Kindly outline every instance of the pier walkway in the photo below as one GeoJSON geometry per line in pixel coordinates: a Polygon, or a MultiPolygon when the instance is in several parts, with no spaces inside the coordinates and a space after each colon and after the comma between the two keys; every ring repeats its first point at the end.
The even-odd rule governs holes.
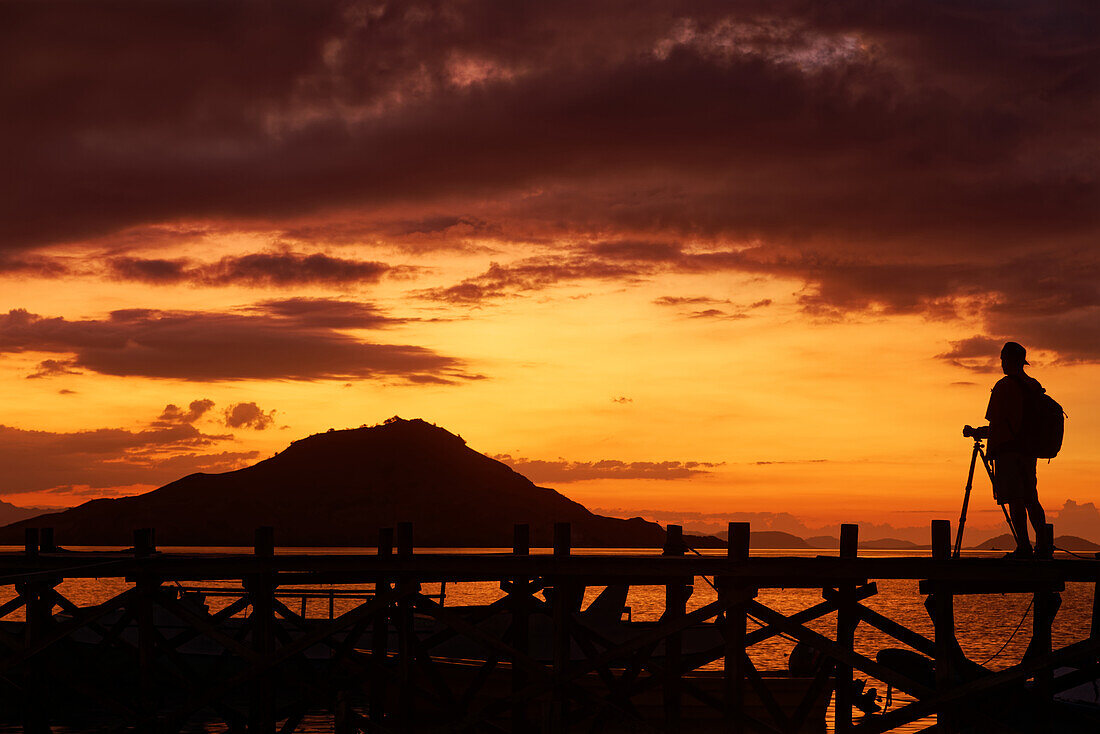
{"type": "Polygon", "coordinates": [[[935,732],[1068,731],[1097,712],[1059,710],[1055,694],[1100,677],[1100,605],[1094,599],[1091,636],[1054,649],[1050,630],[1067,582],[1100,583],[1100,561],[1080,559],[1031,560],[952,558],[950,523],[932,524],[932,557],[859,557],[856,525],[844,525],[838,556],[762,557],[750,555],[748,523],[731,523],[726,554],[688,555],[679,527],[670,526],[664,555],[573,555],[568,524],[556,525],[553,553],[531,554],[527,526],[517,525],[513,552],[493,554],[416,553],[409,524],[382,533],[377,554],[275,554],[272,529],[260,528],[253,554],[158,553],[152,529],[135,531],[134,547],[124,552],[69,552],[58,548],[51,529],[30,530],[23,552],[0,553],[0,583],[13,593],[0,607],[0,704],[28,732],[39,734],[95,712],[101,731],[179,732],[197,717],[222,721],[230,731],[295,732],[309,712],[328,711],[334,732],[471,731],[824,732],[824,707],[835,690],[835,731],[877,734],[935,716],[935,732]],[[954,598],[963,594],[1030,594],[1035,609],[1028,653],[1020,663],[995,672],[965,658],[956,639],[954,598]],[[929,638],[863,603],[888,579],[917,580],[935,632],[929,638]],[[754,667],[750,649],[781,634],[807,650],[812,665],[798,676],[776,677],[754,667]],[[341,592],[344,611],[326,618],[306,617],[279,589],[304,586],[361,587],[363,593],[341,592]],[[638,585],[664,586],[664,612],[648,625],[619,620],[623,599],[611,591],[638,585]],[[906,693],[910,702],[875,716],[854,716],[856,674],[906,693]],[[424,585],[469,581],[499,583],[500,600],[480,606],[448,606],[424,585]],[[858,652],[854,636],[860,624],[874,628],[929,667],[901,667],[858,652]],[[64,579],[115,579],[126,589],[105,602],[82,606],[58,592],[64,579]],[[821,589],[820,601],[796,612],[781,613],[757,600],[760,589],[821,589]],[[224,585],[230,598],[216,612],[180,591],[180,584],[224,585]],[[585,587],[606,588],[611,617],[579,608],[585,587]],[[700,576],[713,581],[715,600],[688,611],[690,588],[700,576]],[[836,620],[823,634],[821,619],[836,620]]]}

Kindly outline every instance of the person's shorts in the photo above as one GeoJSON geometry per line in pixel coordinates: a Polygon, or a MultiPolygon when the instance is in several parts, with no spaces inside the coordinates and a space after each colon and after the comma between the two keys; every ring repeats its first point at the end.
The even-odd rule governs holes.
{"type": "Polygon", "coordinates": [[[1037,491],[1036,458],[1015,453],[1003,453],[994,460],[994,496],[998,504],[1004,504],[1020,502],[1037,501],[1037,491]]]}

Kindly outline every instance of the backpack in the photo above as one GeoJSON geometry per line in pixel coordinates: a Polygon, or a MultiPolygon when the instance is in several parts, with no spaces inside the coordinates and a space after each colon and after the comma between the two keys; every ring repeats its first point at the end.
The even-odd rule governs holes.
{"type": "Polygon", "coordinates": [[[1053,459],[1059,452],[1063,442],[1065,413],[1060,404],[1047,394],[1044,388],[1035,389],[1017,376],[1012,376],[1023,392],[1023,423],[1019,439],[1022,446],[1027,453],[1043,459],[1053,459]]]}

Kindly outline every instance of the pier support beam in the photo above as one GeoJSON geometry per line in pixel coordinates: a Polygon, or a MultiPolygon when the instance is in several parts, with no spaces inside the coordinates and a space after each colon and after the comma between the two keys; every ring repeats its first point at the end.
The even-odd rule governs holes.
{"type": "MultiPolygon", "coordinates": [[[[156,648],[158,635],[155,624],[155,608],[156,598],[161,582],[156,576],[146,572],[138,575],[135,582],[138,592],[135,603],[135,618],[138,626],[139,700],[139,709],[148,719],[155,720],[159,706],[155,664],[157,653],[156,648]]],[[[153,528],[144,528],[133,531],[134,555],[138,558],[148,558],[156,553],[155,532],[153,528]]],[[[156,729],[156,723],[145,727],[142,731],[153,733],[156,729]]]]}
{"type": "MultiPolygon", "coordinates": [[[[385,726],[386,692],[388,677],[386,670],[388,666],[388,611],[380,610],[374,618],[372,630],[372,659],[376,664],[369,688],[369,707],[368,711],[369,721],[375,730],[383,731],[385,726]]],[[[394,528],[381,528],[378,533],[377,555],[382,558],[392,556],[394,540],[394,528]]],[[[391,587],[388,579],[380,575],[375,582],[375,599],[380,599],[389,593],[391,587]]]]}
{"type": "MultiPolygon", "coordinates": [[[[249,577],[246,587],[252,604],[250,620],[253,649],[261,655],[267,656],[274,652],[275,637],[274,588],[273,577],[270,572],[262,572],[249,577]]],[[[276,682],[272,671],[256,676],[252,686],[249,716],[249,734],[274,734],[276,727],[274,687],[276,682]]],[[[272,558],[274,554],[274,529],[268,525],[255,530],[254,555],[259,558],[272,558]]]]}
{"type": "MultiPolygon", "coordinates": [[[[836,683],[834,713],[836,734],[847,734],[852,730],[853,694],[853,684],[854,678],[852,665],[837,660],[836,665],[836,683]]],[[[855,584],[843,584],[838,588],[837,637],[837,645],[847,651],[854,651],[854,633],[859,621],[854,604],[855,584]]],[[[856,558],[858,554],[858,524],[843,524],[841,528],[840,547],[840,557],[845,558],[856,558]]]]}
{"type": "MultiPolygon", "coordinates": [[[[743,713],[744,709],[746,661],[746,604],[741,603],[726,609],[723,625],[724,647],[725,714],[730,731],[736,734],[745,732],[743,713]]],[[[748,560],[750,545],[750,525],[746,522],[732,522],[728,524],[727,547],[727,559],[732,563],[743,563],[748,560]]],[[[718,578],[716,584],[720,600],[728,594],[738,595],[745,587],[729,578],[718,578]]]]}
{"type": "MultiPolygon", "coordinates": [[[[26,691],[23,697],[23,730],[25,734],[48,734],[51,730],[49,718],[48,671],[41,657],[33,657],[28,660],[25,670],[26,691]]],[[[52,622],[52,605],[49,592],[53,585],[45,577],[39,576],[16,587],[25,601],[26,621],[24,629],[24,643],[28,649],[35,647],[46,635],[52,622]]],[[[28,560],[39,556],[39,530],[35,528],[25,528],[25,555],[28,560]]]]}
{"type": "MultiPolygon", "coordinates": [[[[935,672],[936,688],[938,692],[945,692],[955,685],[955,673],[954,660],[958,652],[953,604],[954,596],[948,591],[939,589],[930,594],[926,604],[934,626],[935,636],[935,672]]],[[[949,561],[951,556],[951,537],[950,520],[933,520],[931,526],[932,560],[949,561]]],[[[945,705],[937,714],[937,731],[947,734],[954,734],[959,731],[958,722],[951,707],[945,705]]]]}
{"type": "MultiPolygon", "coordinates": [[[[682,635],[677,632],[668,636],[665,641],[665,663],[663,693],[665,731],[671,734],[676,734],[680,731],[681,709],[681,693],[680,670],[682,654],[682,635]]],[[[665,596],[665,611],[661,622],[672,622],[686,613],[686,602],[693,589],[693,579],[678,579],[666,585],[665,596]]],[[[683,557],[686,547],[683,537],[682,525],[667,525],[666,530],[666,540],[663,556],[683,557]]]]}
{"type": "MultiPolygon", "coordinates": [[[[550,729],[553,734],[558,734],[568,731],[570,706],[567,691],[567,685],[564,680],[571,656],[571,602],[574,591],[563,576],[556,576],[553,580],[552,605],[553,633],[552,647],[554,680],[552,692],[550,729]]],[[[560,522],[554,524],[554,557],[560,559],[569,557],[571,553],[571,523],[560,522]]]]}
{"type": "MultiPolygon", "coordinates": [[[[530,606],[529,602],[530,588],[530,579],[524,575],[511,578],[511,608],[512,618],[510,643],[514,649],[525,656],[530,655],[529,630],[530,606]]],[[[529,676],[521,663],[517,660],[513,660],[512,669],[512,690],[513,698],[511,727],[514,734],[526,734],[530,729],[528,719],[527,705],[516,696],[528,685],[529,676]]],[[[513,555],[526,557],[530,555],[530,525],[517,523],[514,527],[513,555]]]]}

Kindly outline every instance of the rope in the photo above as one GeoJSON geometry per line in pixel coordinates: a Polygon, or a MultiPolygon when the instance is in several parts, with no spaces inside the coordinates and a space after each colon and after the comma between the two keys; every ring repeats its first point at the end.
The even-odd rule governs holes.
{"type": "Polygon", "coordinates": [[[1022,627],[1028,615],[1032,608],[1034,601],[1034,596],[1029,603],[1019,623],[1001,648],[989,658],[978,664],[983,667],[1001,655],[1022,627]]]}
{"type": "Polygon", "coordinates": [[[1075,557],[1086,560],[1096,560],[1096,556],[1088,556],[1073,552],[1067,549],[1056,546],[1052,546],[1054,550],[1063,552],[1075,557]]]}

